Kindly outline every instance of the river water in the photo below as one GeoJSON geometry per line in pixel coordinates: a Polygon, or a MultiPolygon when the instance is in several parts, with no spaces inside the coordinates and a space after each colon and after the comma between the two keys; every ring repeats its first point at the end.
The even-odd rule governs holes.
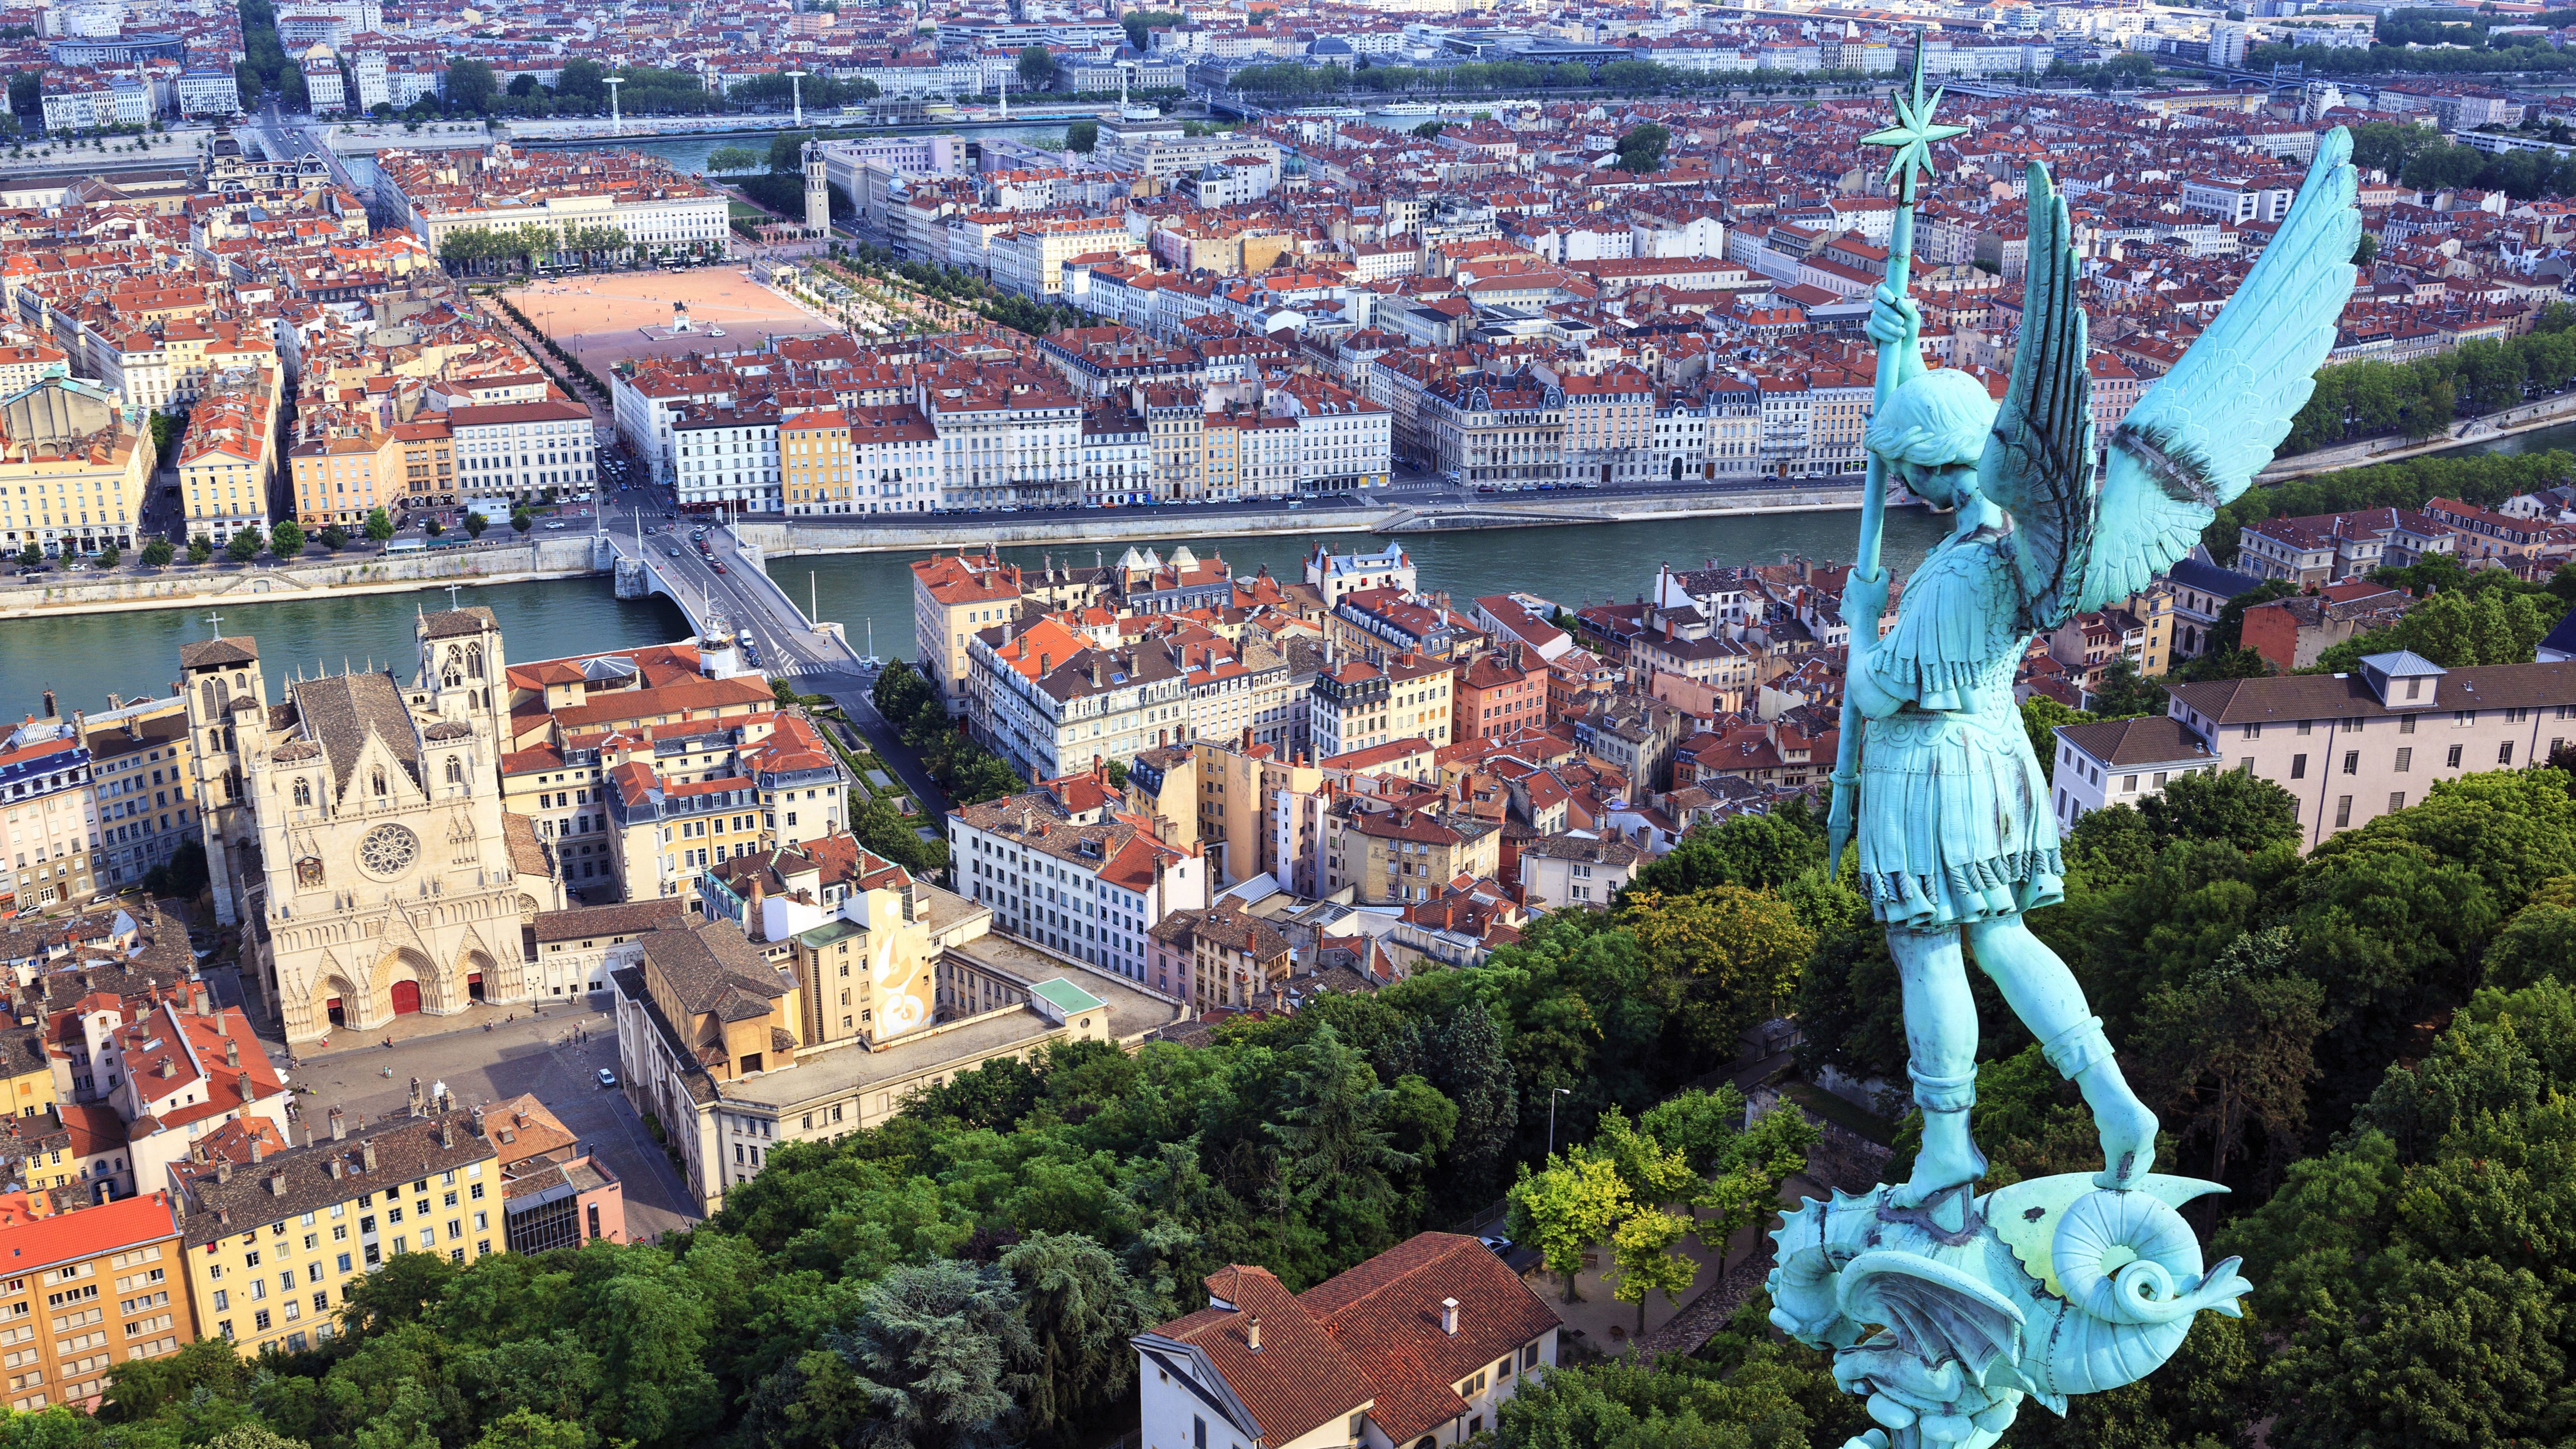
{"type": "MultiPolygon", "coordinates": [[[[1447,590],[1462,611],[1475,596],[1520,589],[1568,604],[1635,598],[1650,586],[1657,568],[1775,561],[1787,552],[1846,559],[1852,553],[1857,513],[1821,512],[1405,536],[1423,590],[1447,590]]],[[[211,637],[208,610],[136,612],[0,621],[0,719],[39,709],[41,690],[53,688],[63,709],[102,709],[110,691],[129,698],[167,693],[181,644],[211,637]]],[[[450,592],[443,586],[412,593],[246,604],[222,610],[222,633],[255,635],[273,688],[293,671],[390,660],[408,677],[416,612],[447,607],[450,592]]],[[[688,634],[688,624],[666,600],[618,602],[605,576],[549,582],[458,587],[456,601],[494,609],[512,660],[524,661],[675,640],[688,634]]],[[[823,619],[842,622],[854,647],[894,659],[912,654],[910,563],[926,551],[788,557],[772,562],[771,575],[800,602],[813,598],[823,619]]],[[[1302,560],[1319,541],[1345,552],[1382,543],[1363,534],[1206,539],[1188,545],[1202,556],[1217,554],[1246,576],[1262,565],[1288,580],[1302,578],[1302,560]]],[[[1910,508],[1887,516],[1886,557],[1900,569],[1910,569],[1944,530],[1942,520],[1910,508]]],[[[1004,557],[1033,566],[1049,554],[1087,566],[1111,550],[1005,548],[1004,557]]],[[[1173,543],[1142,544],[1169,554],[1173,543]]]]}

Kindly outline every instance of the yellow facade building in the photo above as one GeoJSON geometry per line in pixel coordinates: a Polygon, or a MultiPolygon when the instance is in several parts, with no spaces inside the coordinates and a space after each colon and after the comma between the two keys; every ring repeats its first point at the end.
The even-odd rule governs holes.
{"type": "Polygon", "coordinates": [[[418,1117],[393,1117],[349,1130],[335,1107],[328,1132],[307,1146],[269,1150],[258,1139],[237,1133],[176,1168],[188,1296],[199,1333],[230,1339],[246,1358],[268,1347],[296,1353],[332,1337],[348,1282],[401,1252],[438,1253],[461,1265],[508,1247],[497,1149],[477,1127],[474,1112],[459,1110],[418,1117]]]}
{"type": "Polygon", "coordinates": [[[33,545],[47,556],[66,557],[107,547],[132,548],[156,457],[140,411],[123,407],[114,394],[71,378],[49,377],[0,401],[0,547],[13,554],[33,545]]]}

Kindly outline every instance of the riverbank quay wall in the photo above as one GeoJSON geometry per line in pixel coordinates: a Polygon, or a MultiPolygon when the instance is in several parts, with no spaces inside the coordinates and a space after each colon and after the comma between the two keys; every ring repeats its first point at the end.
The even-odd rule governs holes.
{"type": "Polygon", "coordinates": [[[870,527],[862,517],[744,521],[734,526],[737,537],[769,558],[828,553],[949,550],[993,544],[999,546],[1109,545],[1258,536],[1341,534],[1395,535],[1726,516],[1850,511],[1860,508],[1861,489],[1797,489],[1684,499],[1633,498],[1454,504],[1432,506],[1328,506],[1210,515],[1184,509],[1122,508],[1079,518],[1022,519],[1005,513],[941,519],[939,526],[870,527]]]}
{"type": "Polygon", "coordinates": [[[480,585],[576,578],[611,572],[609,555],[589,534],[417,553],[344,555],[274,567],[178,566],[149,572],[97,575],[56,572],[0,587],[0,619],[239,605],[359,595],[402,593],[453,584],[480,585]]]}
{"type": "MultiPolygon", "coordinates": [[[[734,524],[735,537],[762,561],[800,555],[936,551],[995,545],[1120,545],[1236,537],[1350,534],[1394,535],[1713,517],[1857,510],[1860,488],[1731,492],[1721,497],[1514,500],[1434,505],[1315,506],[1212,515],[1184,508],[1125,508],[1073,519],[1020,520],[1010,514],[921,517],[901,526],[868,526],[863,518],[755,520],[734,524]]],[[[586,533],[402,554],[346,554],[269,568],[214,565],[101,575],[48,573],[34,580],[0,585],[0,619],[238,605],[340,596],[405,593],[452,584],[499,584],[613,575],[616,559],[604,541],[586,533]]]]}

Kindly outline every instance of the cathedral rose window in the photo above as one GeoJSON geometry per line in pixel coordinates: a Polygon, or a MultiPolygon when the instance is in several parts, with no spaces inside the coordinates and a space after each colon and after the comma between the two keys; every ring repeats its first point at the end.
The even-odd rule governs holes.
{"type": "Polygon", "coordinates": [[[413,832],[404,826],[389,823],[377,826],[362,839],[359,846],[359,864],[371,874],[380,877],[396,876],[408,869],[418,857],[418,841],[413,832]]]}

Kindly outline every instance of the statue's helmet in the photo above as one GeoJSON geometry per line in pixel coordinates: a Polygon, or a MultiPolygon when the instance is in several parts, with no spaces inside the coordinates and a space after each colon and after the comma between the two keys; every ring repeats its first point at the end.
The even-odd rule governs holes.
{"type": "Polygon", "coordinates": [[[1980,458],[1998,410],[1984,383],[1965,371],[1943,368],[1925,372],[1899,386],[1885,411],[1874,419],[1865,438],[1868,449],[1892,463],[1909,463],[1928,468],[1974,463],[1980,458]]]}

